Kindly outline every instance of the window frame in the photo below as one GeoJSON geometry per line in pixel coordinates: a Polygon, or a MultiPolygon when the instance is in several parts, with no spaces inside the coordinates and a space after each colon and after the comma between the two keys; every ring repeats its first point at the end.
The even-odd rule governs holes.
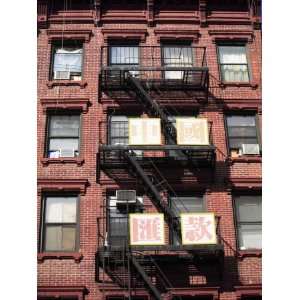
{"type": "MultiPolygon", "coordinates": [[[[236,239],[236,246],[239,251],[262,251],[262,248],[251,248],[241,249],[240,245],[239,226],[240,223],[255,223],[255,225],[262,225],[262,220],[259,222],[239,222],[237,216],[237,207],[236,198],[246,196],[253,196],[260,197],[261,199],[261,204],[262,202],[262,194],[257,192],[240,192],[242,193],[237,193],[232,195],[232,202],[234,218],[235,231],[236,239]]],[[[261,231],[261,236],[262,234],[262,229],[261,231]]]]}
{"type": "MultiPolygon", "coordinates": [[[[52,81],[58,80],[59,79],[54,79],[54,66],[55,50],[61,48],[62,48],[61,41],[62,40],[53,40],[52,44],[51,45],[51,55],[49,73],[49,80],[52,81]]],[[[81,58],[82,62],[81,67],[81,72],[80,77],[81,75],[81,82],[84,78],[84,73],[85,67],[84,69],[85,47],[85,42],[81,40],[75,40],[71,39],[73,40],[68,40],[64,41],[64,44],[67,46],[71,46],[75,47],[79,44],[81,48],[78,49],[82,49],[81,58]]],[[[76,83],[76,80],[69,79],[66,81],[75,81],[76,83]]]]}
{"type": "MultiPolygon", "coordinates": [[[[111,235],[111,221],[110,223],[111,217],[110,213],[111,211],[111,207],[117,209],[117,203],[114,207],[110,205],[110,202],[111,198],[116,198],[116,193],[117,189],[113,190],[107,191],[106,196],[106,209],[105,207],[106,213],[106,225],[107,239],[109,246],[113,246],[117,247],[123,245],[117,245],[112,243],[112,237],[115,237],[111,235]]],[[[134,212],[130,210],[126,211],[126,217],[124,213],[124,217],[121,218],[123,218],[126,220],[127,224],[127,231],[126,236],[123,237],[127,238],[127,241],[129,245],[129,216],[130,213],[143,212],[145,209],[144,199],[144,195],[143,195],[136,190],[136,193],[137,197],[143,198],[143,201],[142,206],[140,206],[136,204],[127,206],[132,209],[134,206],[134,212]]],[[[120,239],[121,242],[122,235],[116,235],[114,236],[120,239]]],[[[127,209],[126,205],[123,206],[127,209]]]]}
{"type": "MultiPolygon", "coordinates": [[[[160,46],[161,50],[161,66],[164,67],[171,64],[166,64],[165,62],[164,49],[167,48],[191,48],[191,57],[192,63],[191,61],[192,68],[195,64],[195,60],[194,56],[193,45],[191,41],[182,41],[175,43],[177,42],[170,42],[164,41],[166,42],[162,42],[160,46]]],[[[162,78],[168,80],[177,80],[174,78],[166,78],[166,72],[171,72],[169,71],[162,71],[162,78]]],[[[176,79],[179,80],[183,80],[181,79],[176,79]]],[[[180,72],[182,71],[178,71],[176,72],[180,72]]]]}
{"type": "MultiPolygon", "coordinates": [[[[229,128],[227,120],[227,117],[238,116],[253,116],[255,121],[255,125],[256,133],[257,144],[259,145],[260,154],[256,154],[260,156],[262,155],[262,153],[261,140],[259,122],[258,117],[258,113],[256,112],[246,112],[248,113],[242,112],[229,112],[224,114],[224,120],[225,132],[226,142],[227,152],[227,156],[231,157],[231,150],[234,150],[234,148],[231,149],[229,139],[230,139],[228,130],[229,128]]],[[[241,155],[243,156],[247,155],[245,154],[241,155]]]]}
{"type": "MultiPolygon", "coordinates": [[[[80,196],[79,194],[74,192],[75,193],[44,193],[42,197],[40,225],[40,231],[39,252],[42,253],[61,253],[78,252],[78,251],[80,247],[80,196]],[[76,197],[76,219],[75,232],[76,230],[75,237],[75,249],[73,250],[51,250],[49,251],[45,249],[46,237],[46,227],[47,229],[46,220],[46,206],[47,198],[51,198],[52,197],[76,197]]],[[[57,226],[66,223],[56,223],[52,226],[57,226]]],[[[68,225],[70,224],[72,223],[68,223],[68,225]]]]}
{"type": "MultiPolygon", "coordinates": [[[[55,111],[50,111],[47,114],[45,139],[44,156],[45,158],[50,159],[57,159],[49,157],[49,153],[50,139],[51,139],[50,134],[50,130],[51,120],[52,116],[71,116],[78,115],[79,117],[79,124],[78,143],[78,155],[73,157],[59,157],[62,158],[77,158],[81,156],[81,151],[82,127],[82,115],[81,111],[76,111],[70,110],[66,111],[59,111],[53,112],[55,111]]],[[[74,137],[69,137],[62,136],[57,138],[66,139],[74,139],[74,137]]]]}
{"type": "MultiPolygon", "coordinates": [[[[202,191],[193,191],[189,192],[183,191],[180,191],[176,192],[176,194],[178,196],[170,196],[169,192],[168,195],[168,205],[171,210],[172,210],[171,198],[180,197],[185,197],[202,198],[203,206],[203,212],[206,212],[207,210],[207,203],[206,194],[202,191]],[[199,195],[200,196],[195,196],[195,195],[199,195]]],[[[175,242],[174,235],[176,235],[176,234],[173,229],[169,227],[169,240],[171,245],[176,245],[175,242]]],[[[181,239],[181,235],[179,238],[179,245],[183,245],[180,243],[181,239]]],[[[180,215],[178,218],[179,222],[180,220],[180,215]]]]}
{"type": "Polygon", "coordinates": [[[250,84],[252,81],[252,76],[249,51],[248,43],[245,41],[229,42],[231,41],[221,41],[223,42],[218,42],[216,47],[217,51],[217,58],[219,75],[219,79],[222,84],[250,84]],[[227,65],[247,65],[248,81],[225,81],[221,66],[222,65],[220,59],[220,47],[227,47],[244,47],[245,49],[246,61],[247,59],[247,64],[224,64],[227,65]]]}
{"type": "Polygon", "coordinates": [[[107,62],[108,66],[126,66],[130,65],[135,66],[139,66],[141,62],[141,58],[140,54],[141,54],[139,43],[128,43],[128,42],[123,44],[121,43],[110,43],[108,46],[109,49],[107,58],[107,62]],[[129,63],[124,64],[120,63],[119,64],[113,63],[111,63],[112,53],[112,47],[120,48],[122,47],[126,48],[125,47],[131,48],[136,47],[138,51],[138,62],[137,64],[129,63]]]}
{"type": "MultiPolygon", "coordinates": [[[[110,114],[108,115],[108,119],[107,138],[107,143],[108,145],[112,145],[112,127],[111,129],[112,121],[112,117],[115,116],[123,117],[127,117],[127,123],[129,127],[129,125],[128,118],[132,117],[124,114],[110,114]]],[[[124,136],[116,136],[118,137],[113,137],[116,138],[127,138],[124,136]]],[[[128,132],[128,142],[129,140],[129,130],[128,132]]],[[[117,121],[120,122],[125,122],[123,121],[117,121]]]]}

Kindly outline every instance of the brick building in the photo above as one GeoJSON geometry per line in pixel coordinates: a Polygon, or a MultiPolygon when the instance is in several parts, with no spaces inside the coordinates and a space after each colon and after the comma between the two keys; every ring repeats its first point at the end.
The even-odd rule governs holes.
{"type": "Polygon", "coordinates": [[[83,300],[112,299],[192,299],[210,300],[261,299],[261,14],[260,0],[161,0],[38,0],[38,267],[38,299],[78,299],[83,300]],[[161,216],[156,213],[164,214],[160,234],[164,234],[164,242],[157,245],[133,244],[129,216],[161,216]],[[186,243],[181,213],[192,213],[199,216],[204,212],[209,212],[215,222],[212,233],[216,235],[214,243],[186,243]]]}

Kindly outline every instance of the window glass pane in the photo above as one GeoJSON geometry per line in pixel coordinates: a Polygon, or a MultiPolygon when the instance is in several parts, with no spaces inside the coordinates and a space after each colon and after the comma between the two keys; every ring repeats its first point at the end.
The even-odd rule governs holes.
{"type": "Polygon", "coordinates": [[[67,116],[60,116],[56,115],[58,116],[51,116],[50,127],[50,135],[51,137],[56,136],[61,136],[78,137],[79,135],[79,131],[80,117],[79,115],[67,116]]]}
{"type": "Polygon", "coordinates": [[[61,250],[62,233],[62,229],[61,226],[47,226],[45,232],[45,250],[48,251],[56,251],[61,250]]]}
{"type": "Polygon", "coordinates": [[[242,149],[242,144],[258,144],[257,138],[230,138],[229,141],[229,145],[230,149],[242,149]]]}
{"type": "Polygon", "coordinates": [[[171,197],[170,199],[171,203],[171,207],[174,211],[177,217],[178,216],[179,217],[181,212],[200,212],[204,210],[204,206],[203,199],[202,197],[171,197]]]}
{"type": "MultiPolygon", "coordinates": [[[[59,138],[51,138],[49,144],[49,151],[53,151],[62,149],[64,153],[71,153],[67,155],[69,156],[69,155],[71,156],[72,151],[70,150],[78,151],[79,141],[78,137],[77,139],[67,138],[68,139],[59,138]],[[71,151],[66,151],[69,150],[71,151]]],[[[62,156],[65,156],[66,154],[64,155],[62,152],[62,156]]]]}
{"type": "Polygon", "coordinates": [[[62,250],[67,251],[75,251],[76,247],[76,228],[74,227],[63,227],[62,230],[62,250]]]}
{"type": "Polygon", "coordinates": [[[230,126],[256,126],[255,117],[256,116],[244,116],[240,115],[242,116],[227,116],[227,125],[230,126]]]}
{"type": "Polygon", "coordinates": [[[255,137],[256,139],[257,132],[255,127],[229,127],[228,130],[228,135],[231,137],[255,137]]]}
{"type": "Polygon", "coordinates": [[[246,51],[244,46],[219,46],[219,50],[220,62],[226,64],[247,64],[246,51]]]}
{"type": "Polygon", "coordinates": [[[221,66],[222,78],[224,81],[231,82],[249,82],[248,66],[246,65],[234,65],[226,64],[228,65],[223,65],[221,66]]]}
{"type": "Polygon", "coordinates": [[[235,199],[237,210],[237,218],[239,222],[254,222],[256,221],[261,222],[262,218],[262,206],[261,197],[255,196],[242,196],[235,199]]]}
{"type": "Polygon", "coordinates": [[[129,140],[128,123],[128,117],[126,116],[111,116],[110,121],[110,144],[113,145],[128,145],[129,140]]]}
{"type": "Polygon", "coordinates": [[[239,235],[239,245],[241,249],[261,249],[262,245],[261,232],[261,227],[263,226],[254,224],[252,225],[240,225],[238,229],[239,235]]]}
{"type": "Polygon", "coordinates": [[[139,62],[138,47],[134,46],[133,47],[127,46],[122,46],[118,47],[114,46],[110,46],[110,64],[125,64],[123,65],[139,64],[139,62]]]}
{"type": "Polygon", "coordinates": [[[76,223],[77,198],[78,197],[48,197],[46,201],[46,222],[49,223],[76,223]]]}
{"type": "Polygon", "coordinates": [[[53,70],[56,71],[68,71],[72,72],[81,73],[82,65],[82,49],[66,48],[59,48],[61,49],[56,49],[54,55],[54,63],[53,70]]]}

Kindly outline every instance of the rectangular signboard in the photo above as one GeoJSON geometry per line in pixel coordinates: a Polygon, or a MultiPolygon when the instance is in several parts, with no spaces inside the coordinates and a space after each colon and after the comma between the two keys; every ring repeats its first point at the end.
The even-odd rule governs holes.
{"type": "Polygon", "coordinates": [[[163,214],[157,213],[145,213],[141,214],[137,213],[129,214],[130,222],[130,245],[134,246],[151,245],[165,245],[164,226],[164,219],[163,214]]]}
{"type": "Polygon", "coordinates": [[[161,122],[159,118],[129,118],[129,145],[161,145],[161,122]]]}
{"type": "Polygon", "coordinates": [[[181,213],[181,224],[182,244],[185,245],[213,244],[216,244],[217,242],[216,232],[215,217],[214,213],[181,213]]]}
{"type": "Polygon", "coordinates": [[[209,145],[208,123],[207,119],[203,118],[176,118],[177,140],[177,144],[180,145],[209,145]]]}

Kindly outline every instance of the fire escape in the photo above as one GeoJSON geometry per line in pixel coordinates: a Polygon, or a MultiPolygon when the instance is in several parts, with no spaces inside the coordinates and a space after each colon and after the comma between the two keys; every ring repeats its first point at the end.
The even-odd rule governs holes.
{"type": "MultiPolygon", "coordinates": [[[[111,145],[103,144],[99,145],[98,170],[102,170],[108,174],[112,171],[118,169],[126,170],[136,178],[159,211],[163,213],[169,228],[176,232],[180,240],[180,221],[177,214],[164,200],[162,196],[163,187],[170,187],[166,179],[161,175],[160,168],[173,166],[198,170],[205,168],[213,172],[215,161],[215,149],[211,137],[211,123],[209,130],[209,145],[196,146],[192,145],[177,145],[176,136],[176,128],[170,120],[170,115],[167,109],[160,104],[155,95],[175,91],[187,91],[191,93],[200,93],[203,101],[207,101],[209,84],[209,73],[205,58],[205,48],[197,47],[188,47],[193,59],[192,63],[185,57],[169,63],[162,63],[164,53],[160,47],[139,47],[139,65],[110,65],[110,47],[103,47],[101,53],[102,65],[100,77],[101,91],[117,93],[122,92],[127,93],[136,99],[144,108],[151,117],[161,118],[162,131],[168,143],[167,145],[145,145],[141,146],[123,145],[111,145]],[[164,154],[152,157],[137,155],[137,150],[150,153],[159,152],[164,154]],[[176,151],[177,155],[169,155],[176,151]]],[[[129,296],[132,289],[142,287],[146,287],[151,295],[156,299],[162,299],[161,294],[172,289],[172,285],[162,270],[161,265],[167,260],[171,261],[181,259],[188,264],[206,261],[213,261],[218,263],[222,273],[223,247],[219,234],[219,218],[217,218],[217,232],[218,240],[216,245],[199,245],[195,246],[179,245],[151,246],[130,246],[128,238],[121,244],[117,246],[107,245],[105,216],[98,219],[99,247],[97,259],[97,271],[99,276],[99,267],[123,288],[129,290],[129,296]],[[166,253],[177,253],[167,257],[166,253]]]]}

